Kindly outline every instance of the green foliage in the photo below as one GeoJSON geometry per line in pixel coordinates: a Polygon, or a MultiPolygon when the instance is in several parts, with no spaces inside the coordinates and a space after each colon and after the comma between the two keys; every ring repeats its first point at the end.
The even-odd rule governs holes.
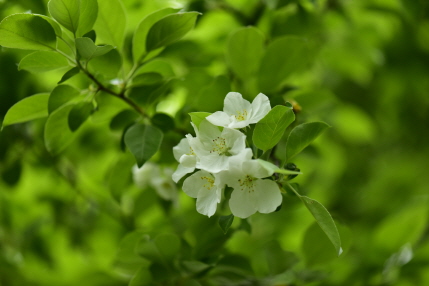
{"type": "Polygon", "coordinates": [[[49,94],[43,93],[30,96],[20,101],[11,107],[6,114],[3,120],[2,128],[8,125],[24,122],[48,116],[48,104],[49,94]]]}
{"type": "Polygon", "coordinates": [[[56,36],[54,28],[44,19],[35,15],[27,14],[14,14],[3,19],[0,24],[0,45],[5,47],[28,50],[33,50],[50,51],[56,49],[56,36]]]}
{"type": "Polygon", "coordinates": [[[26,70],[33,73],[39,73],[46,72],[57,69],[64,68],[69,66],[67,59],[61,55],[55,52],[49,51],[37,51],[24,57],[20,62],[18,68],[20,70],[26,70]]]}
{"type": "Polygon", "coordinates": [[[283,106],[275,106],[262,120],[257,123],[255,129],[253,133],[253,142],[260,150],[266,151],[274,147],[280,140],[287,127],[295,120],[295,116],[293,112],[290,108],[283,106]]]}
{"type": "Polygon", "coordinates": [[[135,157],[137,162],[138,167],[140,167],[157,152],[160,147],[162,140],[163,136],[162,131],[155,127],[150,125],[136,124],[127,129],[124,139],[127,147],[128,147],[135,157]]]}
{"type": "Polygon", "coordinates": [[[428,6],[425,1],[232,1],[182,1],[173,8],[165,1],[97,0],[0,1],[0,122],[0,285],[248,285],[428,285],[427,262],[429,256],[427,186],[428,135],[427,60],[429,51],[428,6]],[[231,91],[240,92],[248,101],[261,92],[267,95],[273,108],[267,116],[255,125],[238,130],[246,134],[246,145],[271,176],[264,179],[276,183],[282,193],[282,203],[273,214],[254,214],[250,219],[233,220],[228,203],[232,192],[229,186],[224,189],[215,214],[210,219],[196,212],[195,200],[184,195],[180,187],[193,170],[176,184],[170,179],[177,165],[172,148],[187,134],[195,134],[189,119],[198,127],[207,116],[222,109],[225,95],[231,91]]]}

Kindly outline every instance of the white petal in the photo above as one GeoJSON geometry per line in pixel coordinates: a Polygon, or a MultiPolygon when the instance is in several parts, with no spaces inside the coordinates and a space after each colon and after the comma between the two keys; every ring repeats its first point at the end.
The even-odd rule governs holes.
{"type": "Polygon", "coordinates": [[[196,164],[196,159],[197,159],[195,155],[186,155],[186,154],[182,156],[179,161],[184,167],[191,168],[195,168],[196,164]]]}
{"type": "Polygon", "coordinates": [[[230,117],[227,113],[219,111],[216,112],[206,117],[206,120],[213,124],[214,125],[218,126],[227,127],[230,123],[231,122],[230,117]]]}
{"type": "Polygon", "coordinates": [[[248,174],[256,178],[265,178],[270,176],[274,173],[266,169],[256,160],[252,160],[246,162],[243,167],[246,170],[247,174],[248,174]]]}
{"type": "Polygon", "coordinates": [[[173,148],[173,152],[174,156],[177,161],[180,161],[181,156],[190,152],[191,148],[190,146],[187,138],[183,138],[179,143],[179,144],[174,147],[173,148]]]}
{"type": "Polygon", "coordinates": [[[253,214],[257,211],[257,207],[255,202],[256,198],[254,193],[246,189],[243,190],[239,188],[234,188],[229,203],[230,208],[233,215],[242,218],[247,218],[253,214]]]}
{"type": "Polygon", "coordinates": [[[236,116],[237,115],[242,114],[245,110],[249,116],[250,115],[251,107],[251,106],[250,102],[244,99],[243,98],[241,94],[236,92],[231,92],[226,95],[224,102],[224,112],[231,116],[232,115],[236,116]]]}
{"type": "Polygon", "coordinates": [[[139,188],[144,189],[149,186],[152,176],[159,176],[159,168],[160,167],[155,164],[150,162],[147,162],[140,168],[136,165],[133,166],[132,170],[133,176],[133,180],[134,182],[139,188]]]}
{"type": "Polygon", "coordinates": [[[257,210],[261,213],[267,213],[274,212],[279,205],[281,204],[282,200],[282,196],[279,189],[278,185],[274,181],[268,180],[256,180],[254,183],[254,188],[256,200],[255,202],[257,206],[257,210]]]}
{"type": "Polygon", "coordinates": [[[182,188],[185,193],[191,197],[196,198],[197,198],[200,191],[204,191],[213,190],[218,187],[214,186],[214,182],[215,178],[209,173],[205,171],[198,171],[192,175],[187,178],[184,182],[182,188]]]}
{"type": "Polygon", "coordinates": [[[246,167],[242,165],[247,162],[251,161],[253,154],[251,149],[250,148],[246,148],[236,155],[230,157],[229,162],[230,170],[235,170],[240,173],[244,174],[243,168],[245,168],[246,167]]]}
{"type": "Polygon", "coordinates": [[[172,177],[173,181],[177,183],[182,177],[189,173],[193,172],[196,169],[194,168],[189,168],[182,166],[184,165],[179,164],[176,170],[172,175],[172,177]]]}
{"type": "Polygon", "coordinates": [[[267,96],[261,93],[259,93],[256,97],[252,103],[252,111],[248,121],[251,123],[256,123],[264,117],[271,109],[270,102],[267,96]]]}
{"type": "Polygon", "coordinates": [[[226,156],[214,154],[215,155],[210,155],[201,157],[199,163],[199,168],[212,173],[217,173],[223,170],[227,170],[229,168],[228,157],[226,156]]]}
{"type": "Polygon", "coordinates": [[[221,189],[217,187],[216,188],[209,190],[201,190],[198,194],[196,205],[197,209],[198,212],[209,217],[211,217],[216,211],[217,205],[220,201],[221,195],[221,189]]]}
{"type": "Polygon", "coordinates": [[[246,136],[241,132],[237,130],[229,128],[224,128],[221,135],[225,139],[227,147],[230,148],[229,152],[234,155],[239,153],[243,150],[245,149],[245,142],[246,136]]]}
{"type": "Polygon", "coordinates": [[[199,140],[204,144],[212,144],[212,140],[216,138],[221,136],[221,132],[218,127],[212,124],[206,120],[204,120],[200,123],[199,130],[199,140]]]}
{"type": "Polygon", "coordinates": [[[230,128],[238,129],[243,128],[247,126],[251,123],[247,118],[247,120],[239,121],[235,118],[234,118],[228,126],[230,128]]]}

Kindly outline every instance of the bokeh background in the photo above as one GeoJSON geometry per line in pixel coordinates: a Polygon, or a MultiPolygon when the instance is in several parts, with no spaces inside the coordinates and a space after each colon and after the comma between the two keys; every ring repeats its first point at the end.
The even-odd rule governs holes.
{"type": "MultiPolygon", "coordinates": [[[[133,285],[429,285],[429,230],[428,226],[429,156],[429,2],[424,0],[230,0],[154,1],[122,0],[128,15],[127,40],[131,42],[133,30],[145,15],[165,7],[182,7],[186,10],[202,12],[194,29],[181,41],[163,50],[161,59],[148,67],[179,79],[158,109],[174,116],[177,126],[191,133],[188,112],[221,110],[226,92],[238,91],[250,100],[260,92],[267,94],[274,105],[292,101],[302,109],[297,115],[298,123],[321,120],[333,126],[293,161],[304,173],[292,181],[300,184],[300,191],[324,204],[337,222],[343,242],[344,253],[338,258],[304,206],[293,195],[286,195],[281,211],[268,215],[255,214],[246,222],[236,219],[230,232],[225,236],[217,225],[217,218],[208,218],[196,213],[194,201],[177,191],[177,198],[172,202],[160,196],[155,183],[133,184],[131,168],[133,164],[132,155],[121,151],[121,133],[109,129],[109,122],[103,115],[84,124],[70,146],[61,155],[53,156],[46,151],[43,141],[43,120],[5,127],[0,134],[0,285],[128,285],[135,272],[149,265],[148,259],[132,254],[136,239],[166,234],[180,237],[182,248],[179,260],[201,261],[212,267],[190,282],[137,282],[133,285]],[[255,71],[242,78],[232,68],[226,50],[232,33],[247,25],[257,27],[264,36],[265,47],[277,39],[287,36],[299,36],[309,41],[311,48],[296,59],[298,68],[275,89],[268,87],[261,89],[257,82],[260,72],[255,71]]],[[[27,96],[42,92],[50,92],[65,71],[34,74],[17,70],[17,63],[28,52],[2,48],[0,54],[0,121],[14,103],[27,96]]],[[[0,19],[15,13],[30,12],[47,15],[47,0],[2,0],[0,4],[0,19]]],[[[157,177],[169,172],[165,168],[176,168],[170,148],[179,142],[180,136],[168,134],[162,150],[154,159],[162,168],[157,177]]],[[[150,268],[154,281],[165,273],[150,268]]],[[[72,83],[84,87],[86,80],[78,77],[72,83]]],[[[288,54],[278,51],[278,59],[288,58],[288,54]]],[[[175,190],[176,185],[168,185],[163,187],[175,190]]]]}

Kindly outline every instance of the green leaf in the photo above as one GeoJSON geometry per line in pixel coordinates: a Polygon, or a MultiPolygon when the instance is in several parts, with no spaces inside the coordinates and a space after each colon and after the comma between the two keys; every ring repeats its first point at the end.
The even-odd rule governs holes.
{"type": "Polygon", "coordinates": [[[151,285],[151,284],[153,281],[153,279],[149,270],[147,266],[143,266],[138,270],[132,278],[128,286],[134,286],[151,285]]]}
{"type": "Polygon", "coordinates": [[[337,253],[331,242],[324,232],[315,221],[306,231],[303,238],[302,243],[302,251],[304,255],[305,261],[307,266],[312,266],[329,262],[337,257],[337,253]]]}
{"type": "Polygon", "coordinates": [[[263,248],[267,262],[269,271],[271,275],[276,275],[284,272],[291,269],[299,260],[296,254],[292,252],[284,251],[278,241],[274,240],[267,243],[263,248]]]}
{"type": "Polygon", "coordinates": [[[101,75],[103,79],[111,79],[116,78],[122,66],[122,60],[120,55],[117,49],[113,49],[105,54],[92,59],[88,64],[88,68],[91,73],[97,75],[101,75]]]}
{"type": "Polygon", "coordinates": [[[61,79],[57,84],[60,84],[66,81],[72,77],[80,72],[80,68],[79,67],[75,67],[71,69],[64,74],[61,79]]]}
{"type": "Polygon", "coordinates": [[[133,184],[132,177],[132,168],[135,163],[134,159],[128,152],[125,156],[121,156],[108,170],[106,174],[105,180],[107,183],[110,192],[114,199],[118,202],[120,202],[122,196],[130,185],[133,184]]]}
{"type": "Polygon", "coordinates": [[[2,128],[5,126],[28,121],[48,116],[48,102],[49,94],[45,93],[37,94],[25,98],[13,105],[7,112],[5,116],[2,124],[2,128]]]}
{"type": "Polygon", "coordinates": [[[146,44],[146,48],[147,52],[154,50],[161,47],[169,45],[179,40],[184,36],[194,27],[197,16],[201,14],[197,12],[186,12],[184,13],[178,13],[167,16],[156,22],[150,29],[147,35],[146,44]]]}
{"type": "Polygon", "coordinates": [[[273,173],[287,174],[287,175],[291,174],[295,175],[302,174],[301,172],[288,170],[286,169],[282,169],[275,165],[267,161],[259,159],[257,159],[258,163],[267,170],[273,173]]]}
{"type": "Polygon", "coordinates": [[[226,234],[228,231],[233,222],[234,218],[234,216],[235,215],[231,214],[227,216],[223,216],[219,217],[218,223],[224,233],[226,234]]]}
{"type": "Polygon", "coordinates": [[[97,0],[49,0],[48,7],[49,11],[53,18],[59,22],[63,26],[70,31],[75,35],[82,35],[86,33],[91,30],[94,23],[97,17],[98,7],[97,0]]]}
{"type": "Polygon", "coordinates": [[[68,116],[74,105],[69,103],[69,105],[65,105],[59,108],[50,114],[45,125],[44,134],[45,145],[47,149],[51,154],[55,155],[59,153],[65,149],[71,142],[74,137],[73,133],[70,130],[68,124],[68,116]]]}
{"type": "Polygon", "coordinates": [[[44,15],[34,14],[33,15],[40,17],[49,22],[49,23],[53,28],[57,36],[60,37],[62,36],[62,30],[60,25],[54,20],[50,17],[44,15]]]}
{"type": "Polygon", "coordinates": [[[167,114],[161,113],[156,113],[151,119],[151,123],[155,126],[162,130],[163,132],[167,132],[174,129],[175,127],[175,123],[173,118],[167,114]]]}
{"type": "Polygon", "coordinates": [[[90,102],[80,102],[73,107],[68,116],[68,123],[69,127],[72,132],[76,131],[87,119],[92,113],[94,109],[93,104],[90,102]]]}
{"type": "Polygon", "coordinates": [[[176,257],[180,250],[181,244],[180,238],[176,235],[167,233],[168,234],[161,234],[157,236],[152,240],[147,237],[148,236],[144,237],[137,247],[138,253],[145,258],[165,265],[176,257]]]}
{"type": "Polygon", "coordinates": [[[295,120],[295,116],[293,111],[287,107],[278,105],[273,108],[267,115],[256,124],[253,134],[252,139],[257,148],[266,151],[272,148],[279,142],[283,135],[287,127],[295,120]]]}
{"type": "Polygon", "coordinates": [[[333,245],[335,249],[338,256],[342,253],[341,242],[340,236],[336,226],[330,214],[327,210],[322,204],[317,201],[305,196],[301,196],[302,200],[313,216],[316,220],[320,227],[329,239],[333,245]]]}
{"type": "Polygon", "coordinates": [[[51,15],[56,20],[63,26],[70,31],[74,33],[76,32],[79,24],[79,20],[80,14],[79,12],[80,0],[50,0],[48,4],[48,8],[51,15]]]}
{"type": "Polygon", "coordinates": [[[289,135],[286,145],[286,152],[287,160],[290,160],[294,156],[299,153],[311,143],[315,139],[326,129],[330,127],[329,125],[323,122],[311,122],[309,123],[305,123],[297,126],[293,129],[289,135]]]}
{"type": "Polygon", "coordinates": [[[110,129],[113,130],[122,130],[134,123],[134,121],[140,116],[133,110],[127,109],[120,112],[116,115],[113,118],[110,123],[110,129]]]}
{"type": "Polygon", "coordinates": [[[56,36],[54,28],[49,23],[49,22],[42,18],[31,14],[15,14],[4,18],[0,24],[0,45],[5,47],[28,50],[36,50],[51,51],[56,49],[56,36]]]}
{"type": "Polygon", "coordinates": [[[81,92],[75,88],[69,85],[58,85],[53,89],[49,98],[48,105],[48,109],[49,113],[51,113],[55,110],[68,102],[76,97],[81,92]]]}
{"type": "Polygon", "coordinates": [[[154,12],[148,15],[140,22],[135,31],[133,39],[133,58],[135,62],[139,62],[146,53],[146,38],[149,30],[153,25],[155,23],[161,19],[166,16],[174,13],[178,11],[178,9],[169,8],[165,8],[154,12]]]}
{"type": "Polygon", "coordinates": [[[163,137],[163,133],[158,128],[149,125],[135,124],[128,129],[125,134],[124,138],[126,146],[130,149],[131,153],[135,156],[138,167],[140,167],[157,152],[160,147],[163,137]]]}
{"type": "Polygon", "coordinates": [[[307,65],[310,53],[307,42],[303,39],[295,36],[286,36],[276,40],[269,45],[263,58],[262,59],[258,75],[260,90],[263,92],[272,92],[278,90],[285,79],[286,79],[295,72],[299,71],[307,65]]]}
{"type": "Polygon", "coordinates": [[[251,27],[245,27],[247,28],[242,28],[232,34],[227,43],[226,54],[226,59],[229,65],[235,74],[242,79],[247,79],[253,75],[258,70],[261,58],[263,54],[264,46],[264,36],[257,28],[251,27]]]}
{"type": "Polygon", "coordinates": [[[84,37],[80,38],[77,38],[75,41],[77,50],[81,58],[90,61],[92,58],[104,55],[105,54],[112,50],[114,47],[110,45],[100,46],[96,46],[95,43],[89,38],[84,37]]]}
{"type": "Polygon", "coordinates": [[[121,51],[124,39],[126,24],[126,15],[125,10],[123,6],[122,1],[118,0],[104,0],[97,3],[99,4],[98,17],[95,23],[94,27],[97,33],[97,39],[102,42],[107,44],[111,44],[121,51]]]}
{"type": "Polygon", "coordinates": [[[191,121],[194,123],[197,128],[199,128],[200,123],[208,116],[212,114],[211,113],[205,112],[191,112],[193,113],[189,113],[190,117],[191,117],[191,121]]]}
{"type": "Polygon", "coordinates": [[[163,77],[161,74],[154,72],[150,72],[146,73],[139,74],[135,77],[134,77],[132,81],[132,85],[133,87],[137,86],[152,85],[160,83],[163,81],[163,77]]]}
{"type": "Polygon", "coordinates": [[[41,73],[69,66],[67,59],[59,53],[51,51],[36,51],[24,57],[19,64],[18,69],[21,70],[26,70],[33,73],[41,73]]]}
{"type": "Polygon", "coordinates": [[[79,26],[77,32],[77,36],[83,36],[92,30],[93,27],[96,21],[98,14],[98,4],[97,0],[80,0],[80,11],[79,26]]]}

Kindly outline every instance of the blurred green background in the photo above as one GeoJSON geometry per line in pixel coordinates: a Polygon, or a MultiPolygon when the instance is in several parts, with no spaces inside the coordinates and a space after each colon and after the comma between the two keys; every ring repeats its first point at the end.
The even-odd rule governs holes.
{"type": "MultiPolygon", "coordinates": [[[[337,222],[343,242],[344,253],[337,259],[328,241],[313,223],[313,218],[294,196],[286,196],[281,211],[267,215],[256,214],[247,221],[251,227],[237,218],[231,231],[224,235],[217,225],[216,217],[209,219],[197,213],[193,199],[179,193],[176,202],[167,201],[158,196],[154,186],[137,187],[131,180],[132,155],[121,152],[121,133],[109,131],[109,122],[101,116],[80,129],[73,143],[60,156],[52,156],[46,151],[43,141],[43,120],[5,127],[0,136],[0,285],[127,285],[134,278],[134,285],[429,285],[429,230],[428,226],[429,152],[429,2],[424,0],[264,0],[235,0],[149,1],[123,0],[128,16],[128,43],[137,24],[147,14],[165,7],[183,7],[188,11],[202,11],[195,28],[181,41],[165,49],[161,59],[150,68],[170,73],[179,79],[166,99],[157,108],[175,117],[176,124],[191,133],[188,112],[221,110],[226,92],[237,91],[250,99],[261,91],[269,96],[273,105],[293,100],[301,109],[297,116],[298,123],[322,120],[333,126],[293,161],[304,174],[295,179],[303,193],[323,203],[337,222]],[[261,89],[256,82],[263,74],[254,71],[244,77],[230,67],[233,60],[226,53],[231,34],[245,26],[256,26],[264,36],[264,47],[283,36],[299,36],[307,40],[311,49],[296,56],[297,70],[276,88],[268,85],[261,89]],[[149,268],[154,282],[136,282],[135,271],[148,268],[151,259],[132,254],[136,239],[145,235],[151,238],[170,233],[180,238],[182,247],[177,261],[198,261],[210,266],[192,279],[170,284],[158,278],[166,273],[149,268]]],[[[17,63],[28,52],[2,48],[0,55],[0,121],[14,103],[31,94],[51,91],[63,74],[58,71],[35,75],[17,69],[17,63]]],[[[46,0],[0,0],[0,18],[27,11],[47,15],[46,0]]],[[[168,134],[162,150],[154,160],[170,168],[176,168],[170,148],[179,142],[180,136],[168,134]]],[[[271,59],[266,54],[257,65],[263,65],[271,59]]],[[[77,78],[73,84],[85,86],[86,80],[77,78]]],[[[277,59],[288,58],[278,50],[277,59]]]]}

